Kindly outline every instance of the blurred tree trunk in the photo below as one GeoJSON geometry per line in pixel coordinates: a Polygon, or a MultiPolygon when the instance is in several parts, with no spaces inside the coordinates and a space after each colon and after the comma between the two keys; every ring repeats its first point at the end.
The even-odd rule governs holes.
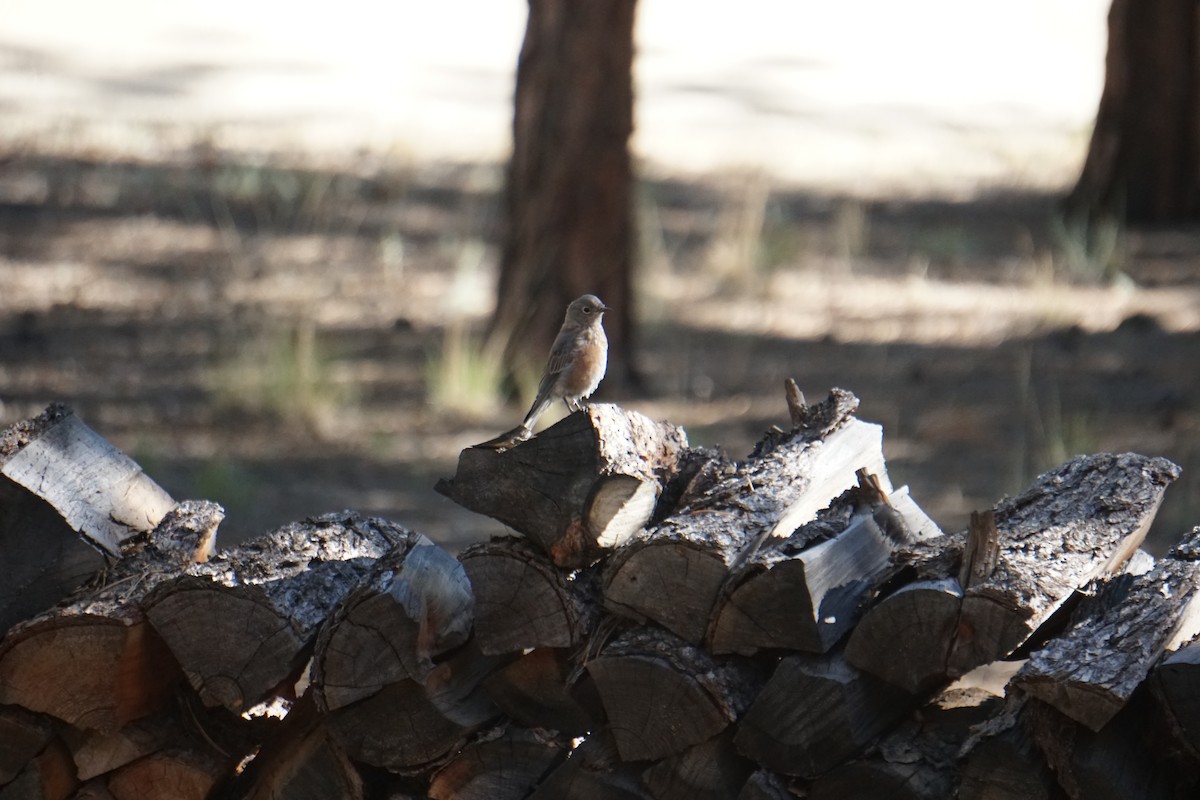
{"type": "Polygon", "coordinates": [[[1111,0],[1105,82],[1088,154],[1079,180],[1067,201],[1069,210],[1093,216],[1116,216],[1130,223],[1162,223],[1200,220],[1200,9],[1197,0],[1111,0]]]}
{"type": "Polygon", "coordinates": [[[631,378],[633,220],[632,215],[632,171],[628,143],[632,130],[632,67],[635,0],[530,0],[529,21],[517,68],[513,152],[507,176],[505,237],[502,251],[496,308],[490,324],[489,343],[502,348],[509,369],[531,364],[539,371],[563,317],[566,305],[580,294],[595,293],[612,309],[604,318],[611,349],[607,385],[627,383],[631,378]]]}

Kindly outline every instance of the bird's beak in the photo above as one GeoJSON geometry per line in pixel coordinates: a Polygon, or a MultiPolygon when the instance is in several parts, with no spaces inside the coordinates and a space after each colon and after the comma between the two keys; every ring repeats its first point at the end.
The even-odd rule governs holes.
{"type": "Polygon", "coordinates": [[[606,312],[611,309],[601,301],[598,306],[598,310],[602,313],[606,312]]]}

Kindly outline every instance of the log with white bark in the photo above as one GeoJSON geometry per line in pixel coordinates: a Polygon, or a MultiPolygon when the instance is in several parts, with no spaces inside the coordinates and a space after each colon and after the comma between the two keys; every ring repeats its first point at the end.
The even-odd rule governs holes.
{"type": "Polygon", "coordinates": [[[688,446],[682,429],[609,404],[594,404],[584,411],[574,413],[529,440],[503,451],[479,446],[462,451],[454,479],[438,481],[437,490],[468,509],[498,519],[532,541],[559,566],[578,567],[594,561],[605,551],[619,546],[651,519],[664,484],[673,476],[688,446]]]}
{"type": "Polygon", "coordinates": [[[122,542],[151,531],[175,504],[169,495],[142,472],[138,465],[84,424],[69,408],[53,404],[37,417],[14,424],[0,433],[0,553],[4,553],[5,579],[0,584],[0,633],[60,601],[122,553],[122,542]]]}
{"type": "Polygon", "coordinates": [[[0,643],[0,703],[9,703],[50,714],[76,727],[111,732],[162,707],[183,675],[169,649],[145,618],[140,603],[158,585],[177,576],[191,558],[198,541],[207,537],[221,514],[220,507],[208,502],[187,501],[170,511],[134,552],[101,575],[96,586],[84,587],[63,604],[11,629],[0,643]]]}

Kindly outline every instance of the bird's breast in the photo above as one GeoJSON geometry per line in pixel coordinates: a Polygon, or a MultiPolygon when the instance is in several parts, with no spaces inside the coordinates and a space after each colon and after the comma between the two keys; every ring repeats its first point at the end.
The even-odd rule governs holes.
{"type": "Polygon", "coordinates": [[[607,341],[602,331],[597,335],[584,336],[566,377],[563,394],[574,397],[587,397],[593,393],[604,376],[607,364],[607,341]]]}

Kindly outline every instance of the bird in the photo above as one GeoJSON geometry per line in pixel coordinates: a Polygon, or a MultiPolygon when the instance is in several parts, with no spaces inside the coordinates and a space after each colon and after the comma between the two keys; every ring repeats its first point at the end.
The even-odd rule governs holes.
{"type": "Polygon", "coordinates": [[[543,413],[558,399],[562,399],[570,412],[583,410],[586,400],[596,389],[605,375],[607,364],[608,343],[602,324],[602,316],[609,308],[594,294],[585,294],[571,302],[567,307],[562,325],[551,347],[535,398],[521,424],[511,431],[476,447],[506,448],[531,437],[534,425],[543,413]]]}

